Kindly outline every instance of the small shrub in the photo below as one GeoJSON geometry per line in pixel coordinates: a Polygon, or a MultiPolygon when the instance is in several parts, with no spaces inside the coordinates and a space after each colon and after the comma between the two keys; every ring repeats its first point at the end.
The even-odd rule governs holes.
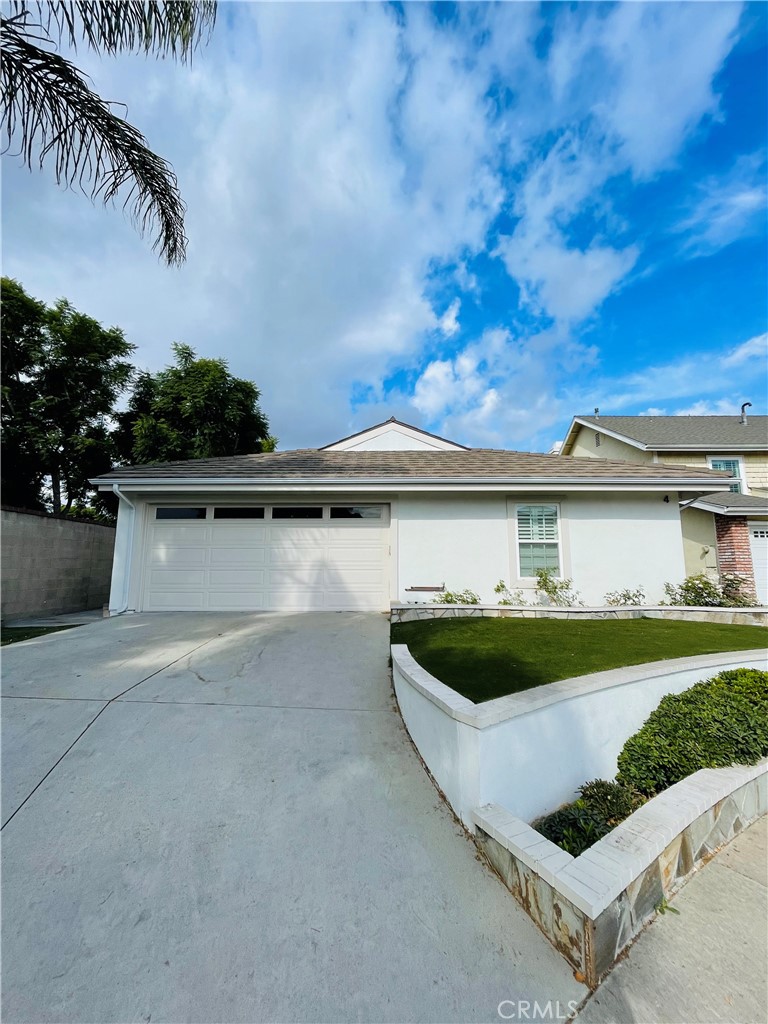
{"type": "Polygon", "coordinates": [[[618,783],[598,779],[583,785],[579,790],[579,799],[533,822],[534,829],[575,857],[579,855],[608,833],[642,804],[645,798],[633,789],[618,783]]]}
{"type": "Polygon", "coordinates": [[[634,590],[627,588],[613,592],[609,592],[605,594],[604,599],[606,605],[618,607],[641,606],[644,604],[646,599],[644,590],[641,586],[634,590]]]}
{"type": "Polygon", "coordinates": [[[541,569],[536,571],[537,584],[536,589],[538,594],[545,596],[550,604],[563,607],[570,607],[580,603],[578,591],[573,590],[573,579],[558,579],[554,569],[541,569]]]}
{"type": "Polygon", "coordinates": [[[665,582],[664,590],[671,605],[681,606],[718,607],[744,607],[754,603],[755,598],[746,579],[736,574],[724,574],[716,580],[704,573],[690,575],[678,586],[665,582]]]}
{"type": "Polygon", "coordinates": [[[480,600],[479,595],[468,588],[464,590],[454,592],[446,589],[435,597],[434,603],[443,604],[478,604],[480,600]]]}
{"type": "Polygon", "coordinates": [[[521,589],[510,590],[507,586],[504,580],[500,580],[494,588],[494,593],[499,595],[498,604],[504,606],[512,606],[527,605],[528,603],[521,589]]]}
{"type": "Polygon", "coordinates": [[[580,786],[579,793],[586,806],[603,819],[612,827],[625,819],[645,802],[645,797],[632,787],[618,782],[597,779],[580,786]]]}
{"type": "Polygon", "coordinates": [[[742,668],[724,672],[713,678],[696,684],[682,693],[666,695],[639,731],[627,740],[618,758],[617,780],[650,797],[700,769],[723,767],[735,764],[753,764],[768,753],[768,672],[742,668]]]}
{"type": "Polygon", "coordinates": [[[720,575],[720,584],[724,598],[728,606],[735,607],[746,607],[757,603],[757,598],[751,582],[744,577],[734,573],[725,573],[720,575]]]}

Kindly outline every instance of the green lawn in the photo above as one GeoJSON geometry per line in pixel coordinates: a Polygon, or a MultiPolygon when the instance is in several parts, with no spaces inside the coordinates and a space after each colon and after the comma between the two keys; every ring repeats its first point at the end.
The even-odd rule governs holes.
{"type": "Polygon", "coordinates": [[[77,626],[68,626],[46,627],[3,627],[0,637],[0,645],[4,646],[10,644],[46,635],[55,632],[67,629],[77,628],[77,626]]]}
{"type": "Polygon", "coordinates": [[[725,651],[768,647],[768,631],[762,627],[649,619],[611,620],[585,620],[457,618],[393,624],[392,643],[405,644],[419,664],[441,681],[476,703],[566,678],[645,662],[725,651]]]}

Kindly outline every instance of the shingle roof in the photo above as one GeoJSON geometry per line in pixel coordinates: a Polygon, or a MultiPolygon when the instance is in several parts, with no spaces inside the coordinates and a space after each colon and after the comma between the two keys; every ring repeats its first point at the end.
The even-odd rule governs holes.
{"type": "Polygon", "coordinates": [[[728,475],[707,469],[559,456],[488,449],[474,449],[466,451],[331,451],[305,449],[299,450],[126,467],[114,470],[97,479],[104,482],[137,480],[232,479],[302,478],[407,480],[422,479],[469,481],[485,478],[504,480],[531,479],[566,481],[613,479],[640,480],[712,480],[714,485],[728,475]]]}
{"type": "Polygon", "coordinates": [[[738,450],[745,447],[768,449],[768,416],[749,416],[746,424],[741,424],[739,415],[721,416],[601,416],[577,416],[577,420],[621,434],[651,447],[707,448],[716,451],[738,450]]]}
{"type": "Polygon", "coordinates": [[[737,510],[742,510],[745,514],[761,512],[765,513],[768,508],[768,497],[764,497],[727,491],[705,494],[699,501],[708,505],[737,510]]]}

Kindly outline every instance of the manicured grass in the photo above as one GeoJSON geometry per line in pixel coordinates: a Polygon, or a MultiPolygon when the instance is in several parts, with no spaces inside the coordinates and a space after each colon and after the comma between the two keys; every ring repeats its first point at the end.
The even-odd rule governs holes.
{"type": "Polygon", "coordinates": [[[435,677],[474,702],[478,703],[562,679],[645,662],[727,651],[768,647],[768,631],[762,627],[649,619],[611,620],[585,620],[458,618],[393,624],[392,643],[406,644],[415,660],[435,677]]]}
{"type": "Polygon", "coordinates": [[[3,646],[39,637],[51,633],[78,627],[74,625],[66,625],[68,626],[46,627],[4,627],[0,636],[0,645],[3,646]]]}

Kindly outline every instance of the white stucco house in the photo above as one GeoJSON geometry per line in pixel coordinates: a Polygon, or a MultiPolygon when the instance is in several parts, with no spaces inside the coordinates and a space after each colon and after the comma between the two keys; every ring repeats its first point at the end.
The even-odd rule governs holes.
{"type": "Polygon", "coordinates": [[[387,610],[392,602],[429,599],[430,588],[474,589],[483,601],[494,601],[493,588],[501,578],[511,587],[533,592],[537,567],[553,567],[561,577],[571,577],[586,604],[601,604],[607,591],[642,585],[650,601],[662,599],[664,581],[678,582],[686,575],[678,496],[723,491],[725,474],[708,468],[468,448],[393,419],[320,448],[121,468],[92,481],[101,490],[112,490],[120,499],[110,602],[110,612],[177,610],[387,610]]]}

